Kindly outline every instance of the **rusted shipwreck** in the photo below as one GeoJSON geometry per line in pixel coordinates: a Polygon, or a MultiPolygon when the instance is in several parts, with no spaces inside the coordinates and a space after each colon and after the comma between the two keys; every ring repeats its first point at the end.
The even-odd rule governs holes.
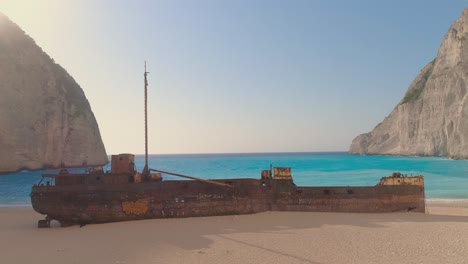
{"type": "MultiPolygon", "coordinates": [[[[398,173],[382,178],[376,186],[350,187],[305,187],[295,185],[289,168],[276,168],[262,171],[260,177],[248,179],[227,179],[207,180],[148,168],[147,133],[145,128],[145,167],[141,173],[135,170],[134,154],[112,155],[110,172],[105,172],[99,167],[82,174],[72,174],[64,169],[57,174],[45,174],[40,182],[32,187],[31,202],[35,211],[46,216],[44,220],[39,220],[38,227],[49,227],[52,220],[56,220],[63,226],[158,218],[193,217],[225,215],[249,214],[267,211],[336,212],[357,212],[368,213],[406,211],[425,212],[424,181],[423,176],[405,177],[398,173]],[[186,178],[190,180],[163,180],[162,173],[186,178]]],[[[146,89],[147,85],[145,68],[145,122],[146,120],[146,89]]]]}
{"type": "Polygon", "coordinates": [[[70,174],[65,171],[56,175],[43,175],[53,179],[56,184],[40,184],[33,186],[31,196],[32,207],[41,214],[46,215],[46,220],[39,220],[39,227],[48,227],[51,220],[56,220],[63,226],[78,224],[100,223],[157,218],[190,217],[242,214],[249,214],[267,211],[340,212],[361,212],[366,213],[408,211],[425,212],[424,183],[422,176],[403,177],[399,174],[388,177],[383,177],[377,185],[362,187],[308,187],[296,186],[293,181],[290,168],[279,168],[263,171],[258,179],[190,180],[162,180],[160,174],[150,174],[145,178],[134,170],[134,156],[130,154],[112,155],[112,166],[110,174],[99,170],[83,174],[70,174]]]}

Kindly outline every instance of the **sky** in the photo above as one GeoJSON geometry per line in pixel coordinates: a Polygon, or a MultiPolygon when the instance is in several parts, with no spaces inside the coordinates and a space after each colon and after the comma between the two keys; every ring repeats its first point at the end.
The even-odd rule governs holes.
{"type": "Polygon", "coordinates": [[[97,120],[107,153],[144,153],[143,79],[144,61],[148,63],[149,101],[149,152],[161,154],[188,153],[302,152],[311,151],[347,151],[354,136],[370,131],[388,115],[401,99],[410,84],[424,66],[434,58],[446,32],[468,4],[464,1],[395,0],[391,1],[311,0],[307,1],[247,0],[185,0],[150,1],[100,0],[0,0],[0,10],[32,37],[40,47],[69,72],[84,90],[97,120]]]}

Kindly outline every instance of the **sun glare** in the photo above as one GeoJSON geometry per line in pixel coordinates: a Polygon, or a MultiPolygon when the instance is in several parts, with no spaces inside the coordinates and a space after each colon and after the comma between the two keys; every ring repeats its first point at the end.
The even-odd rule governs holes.
{"type": "Polygon", "coordinates": [[[58,8],[62,9],[66,6],[68,6],[70,1],[46,0],[42,0],[38,1],[34,0],[0,0],[0,12],[7,16],[8,18],[16,23],[22,27],[34,26],[42,26],[37,24],[38,16],[43,20],[48,18],[51,14],[54,9],[58,8]]]}

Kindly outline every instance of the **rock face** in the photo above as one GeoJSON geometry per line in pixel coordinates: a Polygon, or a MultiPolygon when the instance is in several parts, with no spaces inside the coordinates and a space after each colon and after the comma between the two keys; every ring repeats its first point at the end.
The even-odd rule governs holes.
{"type": "Polygon", "coordinates": [[[403,98],[390,114],[370,132],[357,136],[352,142],[349,152],[355,154],[378,154],[436,156],[446,156],[458,159],[468,159],[468,95],[467,91],[468,81],[468,7],[456,22],[452,24],[440,47],[436,58],[423,68],[421,72],[411,84],[403,98]]]}
{"type": "Polygon", "coordinates": [[[68,73],[37,46],[34,41],[4,15],[0,13],[0,172],[7,172],[25,169],[55,168],[65,166],[99,165],[107,162],[107,157],[97,123],[82,89],[68,73]]]}

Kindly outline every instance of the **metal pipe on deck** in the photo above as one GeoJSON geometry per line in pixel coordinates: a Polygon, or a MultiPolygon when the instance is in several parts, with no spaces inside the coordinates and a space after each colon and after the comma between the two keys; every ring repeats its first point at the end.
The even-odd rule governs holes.
{"type": "Polygon", "coordinates": [[[208,180],[203,179],[185,175],[175,173],[159,170],[154,169],[150,169],[150,171],[153,171],[165,174],[176,176],[178,177],[190,179],[206,183],[220,186],[224,187],[228,187],[232,188],[233,186],[229,184],[219,182],[208,180]]]}

